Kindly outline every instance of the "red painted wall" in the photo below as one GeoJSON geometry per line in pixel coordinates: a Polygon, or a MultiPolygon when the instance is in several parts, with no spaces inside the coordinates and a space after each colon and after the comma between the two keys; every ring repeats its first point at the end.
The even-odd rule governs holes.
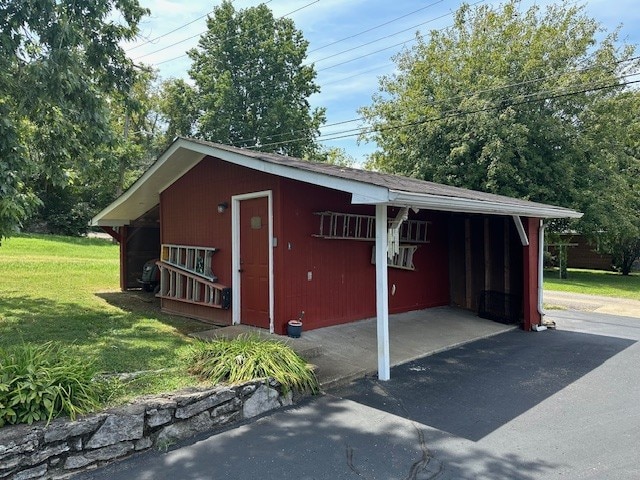
{"type": "Polygon", "coordinates": [[[531,330],[531,325],[541,323],[541,316],[538,310],[538,261],[539,241],[538,237],[540,220],[537,218],[523,218],[523,224],[526,230],[529,241],[529,245],[523,248],[523,271],[524,283],[523,302],[524,318],[523,329],[527,331],[531,330]]]}
{"type": "MultiPolygon", "coordinates": [[[[282,202],[280,212],[283,228],[283,235],[279,242],[276,268],[283,272],[277,293],[280,304],[278,311],[285,319],[296,318],[301,311],[305,311],[305,328],[316,328],[376,316],[375,290],[375,265],[370,264],[374,242],[347,240],[335,240],[312,237],[319,231],[320,218],[312,213],[322,211],[375,215],[375,207],[351,205],[349,194],[282,178],[280,198],[282,202]]],[[[420,246],[414,256],[415,272],[392,268],[388,270],[390,291],[395,284],[395,294],[389,297],[389,308],[391,313],[395,313],[449,304],[449,288],[446,216],[432,212],[422,212],[419,217],[411,211],[410,218],[419,218],[432,221],[429,236],[431,243],[420,246]]],[[[389,215],[395,217],[396,210],[390,208],[389,215]]]]}
{"type": "MultiPolygon", "coordinates": [[[[216,209],[217,204],[224,201],[230,204],[231,196],[272,189],[274,202],[274,235],[277,240],[274,255],[275,331],[284,334],[287,321],[305,312],[305,329],[312,329],[375,316],[375,266],[370,263],[373,242],[323,239],[311,236],[319,230],[319,218],[314,212],[328,210],[347,213],[375,214],[374,207],[350,205],[350,195],[334,190],[266,174],[211,158],[206,158],[161,194],[161,243],[209,246],[219,248],[213,259],[213,270],[221,283],[231,287],[231,211],[219,214],[216,209]]],[[[411,213],[410,217],[432,221],[429,236],[431,243],[420,246],[414,256],[415,272],[389,268],[389,288],[395,287],[395,295],[390,296],[389,307],[393,313],[449,304],[447,216],[436,212],[411,213]]],[[[164,309],[220,323],[230,323],[232,312],[193,306],[179,302],[163,300],[164,309]]],[[[389,215],[394,216],[396,212],[390,208],[389,215]]]]}
{"type": "MultiPolygon", "coordinates": [[[[231,196],[267,190],[273,190],[275,204],[277,201],[280,178],[276,176],[259,172],[208,157],[204,159],[164,191],[161,195],[161,243],[213,247],[220,249],[213,257],[212,268],[220,283],[232,287],[232,274],[231,211],[229,207],[223,214],[217,212],[217,205],[222,202],[231,203],[231,196]]],[[[164,309],[223,324],[231,324],[231,311],[199,306],[163,299],[162,304],[164,309]]],[[[279,228],[278,215],[275,215],[274,232],[279,228]]]]}

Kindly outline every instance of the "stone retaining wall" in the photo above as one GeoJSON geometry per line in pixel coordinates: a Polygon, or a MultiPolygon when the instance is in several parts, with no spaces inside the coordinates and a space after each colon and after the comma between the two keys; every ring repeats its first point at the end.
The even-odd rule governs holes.
{"type": "Polygon", "coordinates": [[[127,406],[79,418],[75,421],[59,419],[47,425],[43,423],[30,425],[6,426],[0,429],[0,479],[24,480],[29,479],[66,479],[77,473],[150,448],[166,449],[176,442],[236,421],[253,417],[270,410],[293,403],[291,393],[283,395],[277,382],[255,381],[232,387],[218,387],[206,390],[189,389],[162,396],[144,397],[127,406]]]}

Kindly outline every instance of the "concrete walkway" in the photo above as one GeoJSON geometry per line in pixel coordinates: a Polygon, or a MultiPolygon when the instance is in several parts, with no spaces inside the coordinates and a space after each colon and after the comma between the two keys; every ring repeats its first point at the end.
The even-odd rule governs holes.
{"type": "MultiPolygon", "coordinates": [[[[302,337],[297,339],[276,335],[270,335],[264,330],[241,325],[221,328],[192,335],[199,338],[210,339],[217,336],[232,337],[251,332],[267,337],[284,341],[316,367],[316,372],[323,389],[328,389],[366,375],[377,373],[377,353],[376,322],[374,318],[361,321],[303,332],[302,337]]],[[[469,342],[494,335],[516,328],[480,318],[471,312],[450,307],[438,307],[424,310],[392,315],[389,320],[390,330],[390,354],[392,367],[420,357],[433,354],[469,342]]]]}

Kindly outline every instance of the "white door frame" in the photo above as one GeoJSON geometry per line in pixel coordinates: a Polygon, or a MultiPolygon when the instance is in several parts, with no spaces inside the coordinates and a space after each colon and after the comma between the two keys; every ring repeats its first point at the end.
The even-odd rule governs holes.
{"type": "Polygon", "coordinates": [[[232,231],[232,321],[234,325],[241,323],[241,293],[240,252],[240,202],[244,200],[267,197],[268,201],[268,234],[269,248],[268,252],[269,258],[269,327],[270,333],[274,333],[274,290],[273,245],[273,197],[271,189],[247,194],[235,195],[231,197],[232,231]]]}

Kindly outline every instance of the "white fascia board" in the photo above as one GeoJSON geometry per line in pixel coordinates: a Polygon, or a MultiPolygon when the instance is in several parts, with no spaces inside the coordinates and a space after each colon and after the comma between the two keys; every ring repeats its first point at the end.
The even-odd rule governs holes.
{"type": "Polygon", "coordinates": [[[576,211],[560,207],[537,205],[525,206],[514,204],[509,204],[507,199],[504,203],[428,194],[421,194],[390,190],[389,195],[389,203],[394,205],[407,206],[443,211],[509,216],[515,215],[519,216],[543,218],[581,218],[583,214],[576,211]]]}
{"type": "Polygon", "coordinates": [[[91,222],[90,226],[109,227],[117,227],[131,224],[130,223],[130,220],[120,219],[99,220],[94,222],[95,216],[91,222]]]}
{"type": "Polygon", "coordinates": [[[389,202],[389,198],[388,189],[380,187],[380,191],[371,192],[375,195],[364,195],[361,193],[352,193],[352,197],[351,204],[381,204],[389,202]]]}
{"type": "Polygon", "coordinates": [[[387,188],[325,174],[260,160],[255,158],[205,145],[193,142],[189,144],[189,148],[202,154],[219,158],[224,161],[255,170],[274,175],[320,186],[350,193],[355,198],[367,199],[367,202],[352,202],[356,203],[385,203],[389,197],[387,188]]]}
{"type": "MultiPolygon", "coordinates": [[[[178,139],[169,147],[147,171],[128,189],[119,197],[91,219],[90,226],[117,226],[129,224],[131,220],[137,218],[158,203],[159,194],[203,158],[195,156],[187,162],[180,162],[176,165],[170,165],[173,169],[169,175],[170,179],[159,185],[152,185],[153,179],[158,176],[168,160],[181,148],[185,147],[190,150],[191,144],[183,139],[178,139]],[[138,209],[132,208],[135,212],[129,220],[119,220],[108,217],[122,206],[136,196],[140,196],[151,201],[135,203],[145,206],[138,209]]],[[[121,215],[116,213],[117,217],[121,215]]]]}

